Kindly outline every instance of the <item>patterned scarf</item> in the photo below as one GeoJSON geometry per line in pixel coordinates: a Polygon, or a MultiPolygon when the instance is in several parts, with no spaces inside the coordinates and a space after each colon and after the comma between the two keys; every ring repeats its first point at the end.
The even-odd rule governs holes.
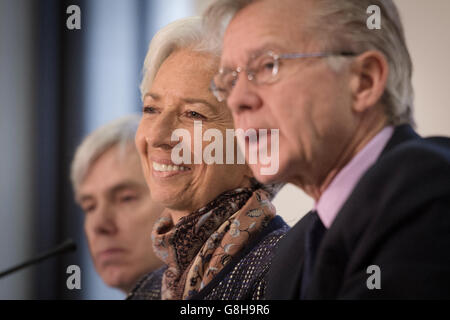
{"type": "Polygon", "coordinates": [[[174,226],[170,216],[166,212],[156,223],[152,235],[154,249],[157,255],[169,266],[164,273],[162,281],[161,294],[162,299],[187,299],[195,294],[211,281],[235,255],[243,249],[251,237],[259,233],[275,215],[275,209],[269,200],[268,194],[263,190],[259,189],[254,191],[250,188],[240,188],[222,194],[204,207],[180,219],[178,223],[174,226]]]}

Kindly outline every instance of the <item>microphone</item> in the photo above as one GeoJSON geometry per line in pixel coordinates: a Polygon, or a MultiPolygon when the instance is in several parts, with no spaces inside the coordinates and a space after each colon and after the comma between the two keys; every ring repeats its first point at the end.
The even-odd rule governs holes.
{"type": "Polygon", "coordinates": [[[72,251],[75,251],[77,247],[75,242],[71,239],[68,239],[62,243],[55,248],[44,253],[30,260],[24,262],[8,269],[4,271],[0,272],[0,278],[26,267],[37,263],[41,261],[56,255],[61,254],[72,251]]]}

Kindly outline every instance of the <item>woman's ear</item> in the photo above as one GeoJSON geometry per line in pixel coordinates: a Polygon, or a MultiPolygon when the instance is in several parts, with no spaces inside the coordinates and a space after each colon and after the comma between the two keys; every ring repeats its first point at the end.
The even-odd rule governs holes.
{"type": "Polygon", "coordinates": [[[384,92],[386,87],[389,69],[388,63],[386,57],[380,52],[375,50],[371,50],[363,53],[355,58],[351,68],[350,83],[353,99],[353,111],[360,113],[369,109],[376,105],[380,100],[384,92]]]}

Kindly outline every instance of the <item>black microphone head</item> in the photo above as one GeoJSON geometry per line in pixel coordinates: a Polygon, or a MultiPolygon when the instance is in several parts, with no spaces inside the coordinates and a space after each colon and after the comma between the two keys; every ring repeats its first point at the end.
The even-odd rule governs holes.
{"type": "Polygon", "coordinates": [[[59,246],[57,250],[61,252],[65,252],[76,251],[77,247],[76,243],[70,238],[68,238],[59,246]]]}

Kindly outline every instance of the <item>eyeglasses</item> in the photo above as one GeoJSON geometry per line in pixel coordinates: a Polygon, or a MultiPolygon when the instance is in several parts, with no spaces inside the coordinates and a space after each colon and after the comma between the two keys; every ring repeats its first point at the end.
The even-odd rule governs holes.
{"type": "Polygon", "coordinates": [[[248,81],[253,81],[256,85],[271,84],[275,82],[279,79],[280,60],[287,59],[312,58],[319,57],[342,56],[355,56],[356,54],[352,52],[326,53],[299,53],[277,54],[271,51],[269,51],[262,54],[252,57],[245,68],[239,67],[234,70],[221,68],[218,73],[213,78],[210,85],[210,89],[219,102],[225,101],[228,97],[236,82],[239,75],[242,71],[246,72],[248,81]]]}

